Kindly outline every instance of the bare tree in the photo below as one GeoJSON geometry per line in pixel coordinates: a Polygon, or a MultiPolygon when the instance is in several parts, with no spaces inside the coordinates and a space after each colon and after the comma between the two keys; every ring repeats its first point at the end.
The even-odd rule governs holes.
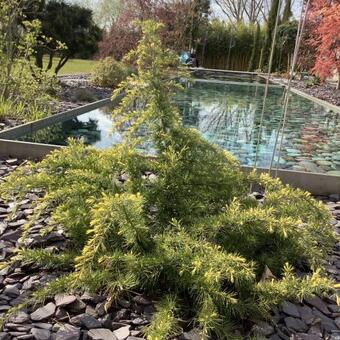
{"type": "Polygon", "coordinates": [[[243,22],[245,21],[253,23],[260,22],[266,20],[266,16],[268,12],[268,0],[215,0],[215,2],[226,16],[227,16],[229,20],[239,22],[243,22]]]}
{"type": "Polygon", "coordinates": [[[215,0],[216,4],[219,6],[223,13],[227,16],[229,20],[234,21],[236,20],[238,22],[243,21],[245,10],[243,3],[243,2],[247,0],[215,0]]]}
{"type": "Polygon", "coordinates": [[[264,0],[247,0],[243,1],[246,3],[244,5],[245,9],[245,13],[249,22],[253,23],[258,22],[262,20],[261,16],[264,5],[264,0]]]}
{"type": "Polygon", "coordinates": [[[126,5],[126,1],[114,0],[67,0],[67,2],[72,4],[76,4],[82,7],[86,7],[92,10],[94,14],[94,19],[97,24],[102,28],[109,29],[119,14],[127,4],[126,5]]]}

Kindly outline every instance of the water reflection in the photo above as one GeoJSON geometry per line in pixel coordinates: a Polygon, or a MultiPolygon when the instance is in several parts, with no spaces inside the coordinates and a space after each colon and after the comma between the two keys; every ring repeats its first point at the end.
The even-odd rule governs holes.
{"type": "MultiPolygon", "coordinates": [[[[253,84],[231,84],[201,81],[196,81],[193,85],[188,87],[185,92],[179,94],[176,100],[182,113],[184,125],[200,130],[205,138],[231,152],[240,159],[241,163],[250,166],[254,164],[265,86],[253,84]]],[[[283,145],[279,167],[303,171],[326,172],[334,173],[340,171],[340,118],[338,113],[329,112],[323,107],[305,98],[291,94],[287,122],[283,137],[283,145]]],[[[269,166],[282,114],[284,94],[283,87],[270,86],[264,110],[263,124],[260,135],[260,141],[258,153],[258,166],[265,167],[269,166]]]]}
{"type": "MultiPolygon", "coordinates": [[[[265,88],[263,84],[214,81],[201,79],[188,84],[186,90],[178,94],[175,99],[181,113],[184,125],[198,129],[207,140],[220,146],[237,156],[242,164],[252,166],[254,163],[265,88]]],[[[286,126],[283,137],[283,145],[279,164],[280,168],[340,175],[340,115],[330,111],[318,104],[295,94],[291,94],[286,126]]],[[[112,109],[108,107],[88,112],[73,119],[38,131],[32,135],[23,137],[24,140],[53,144],[66,145],[68,137],[84,138],[86,143],[99,148],[107,148],[122,141],[122,134],[118,131],[112,131],[112,109]]],[[[270,86],[264,110],[263,124],[260,133],[257,165],[261,167],[269,166],[282,115],[284,92],[283,88],[275,86],[270,86]]],[[[148,151],[152,150],[151,144],[146,144],[148,151]]]]}
{"type": "Polygon", "coordinates": [[[30,135],[19,139],[22,140],[28,140],[33,142],[40,143],[59,145],[67,145],[67,140],[71,137],[78,140],[82,139],[86,144],[92,145],[96,143],[101,140],[101,132],[98,126],[98,120],[91,118],[87,120],[83,120],[79,117],[75,117],[75,118],[62,122],[56,124],[37,131],[30,135]]]}

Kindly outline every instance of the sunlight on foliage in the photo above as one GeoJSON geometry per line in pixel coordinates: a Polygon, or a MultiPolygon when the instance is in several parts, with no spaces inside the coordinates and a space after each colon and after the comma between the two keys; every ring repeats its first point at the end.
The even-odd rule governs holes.
{"type": "Polygon", "coordinates": [[[92,72],[90,81],[94,86],[109,87],[114,88],[122,82],[131,72],[127,65],[121,62],[116,61],[113,57],[107,57],[97,62],[92,72]]]}
{"type": "Polygon", "coordinates": [[[145,333],[147,339],[152,340],[165,339],[171,336],[176,336],[180,330],[179,326],[177,325],[177,321],[175,317],[176,304],[176,300],[173,296],[169,295],[163,298],[156,306],[157,311],[152,321],[151,325],[146,328],[145,333]]]}
{"type": "MultiPolygon", "coordinates": [[[[10,175],[0,188],[2,198],[22,197],[32,190],[40,190],[45,193],[38,202],[31,222],[39,217],[39,211],[49,208],[51,212],[50,226],[62,225],[70,238],[76,253],[74,271],[68,276],[41,292],[36,293],[39,299],[58,289],[64,290],[66,281],[73,287],[106,292],[112,300],[132,290],[156,297],[159,301],[154,319],[145,331],[148,339],[164,339],[180,332],[177,318],[185,315],[193,320],[191,324],[204,338],[213,335],[225,340],[231,334],[233,324],[241,319],[254,319],[268,316],[270,307],[286,299],[296,299],[331,292],[333,283],[323,276],[322,268],[324,259],[336,240],[327,210],[307,193],[286,186],[276,179],[254,173],[247,175],[243,173],[237,160],[228,153],[205,141],[195,130],[182,128],[177,108],[170,97],[179,87],[173,77],[176,71],[177,58],[163,49],[158,35],[161,25],[148,21],[142,24],[143,37],[137,49],[130,54],[136,61],[138,73],[127,78],[115,92],[115,96],[123,92],[125,96],[114,114],[118,127],[124,126],[127,137],[123,144],[107,150],[98,150],[71,141],[69,147],[54,152],[41,162],[22,167],[10,175]],[[261,203],[248,194],[250,182],[257,183],[265,189],[265,199],[261,203]],[[146,157],[133,147],[149,141],[156,151],[157,157],[146,157]],[[265,268],[269,268],[275,275],[271,278],[262,278],[265,268]],[[295,276],[295,268],[309,274],[303,277],[295,276]],[[148,134],[142,137],[136,132],[147,128],[148,134]]],[[[20,256],[40,259],[39,253],[22,252],[20,256]]]]}
{"type": "Polygon", "coordinates": [[[37,20],[26,21],[23,12],[25,5],[22,1],[14,0],[12,1],[2,1],[0,8],[0,20],[1,24],[0,37],[0,120],[10,117],[24,121],[28,121],[38,119],[50,114],[54,103],[53,97],[57,89],[57,79],[51,75],[37,67],[33,62],[36,47],[45,43],[49,39],[41,35],[41,22],[37,20]]]}

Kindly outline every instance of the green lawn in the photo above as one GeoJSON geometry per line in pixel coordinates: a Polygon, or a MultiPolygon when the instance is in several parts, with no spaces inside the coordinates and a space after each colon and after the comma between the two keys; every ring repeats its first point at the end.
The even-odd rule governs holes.
{"type": "MultiPolygon", "coordinates": [[[[93,67],[96,65],[97,61],[93,60],[74,59],[70,59],[59,72],[58,75],[67,74],[88,73],[92,71],[93,67]]],[[[54,57],[53,66],[50,72],[54,72],[55,65],[56,65],[59,59],[54,57]]],[[[44,67],[46,66],[48,62],[48,58],[44,56],[44,67]]]]}

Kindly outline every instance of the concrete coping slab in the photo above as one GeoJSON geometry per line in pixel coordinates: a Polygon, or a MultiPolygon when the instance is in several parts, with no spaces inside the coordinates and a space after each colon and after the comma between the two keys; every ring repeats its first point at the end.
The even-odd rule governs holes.
{"type": "Polygon", "coordinates": [[[88,104],[66,111],[44,118],[23,124],[0,132],[0,139],[14,139],[24,135],[30,134],[40,129],[63,121],[71,119],[77,116],[82,114],[112,103],[110,97],[105,99],[101,100],[88,104]]]}
{"type": "MultiPolygon", "coordinates": [[[[280,178],[283,183],[288,184],[294,187],[303,189],[308,191],[315,195],[328,195],[334,193],[340,193],[340,176],[333,176],[322,174],[303,172],[299,172],[290,170],[278,169],[277,173],[277,177],[280,178]]],[[[63,148],[63,146],[42,144],[0,139],[0,157],[8,157],[37,160],[41,160],[53,151],[63,148]]],[[[249,173],[253,170],[253,167],[245,166],[241,166],[242,171],[249,173]]],[[[268,169],[262,168],[257,168],[257,173],[268,173],[268,169]]]]}

